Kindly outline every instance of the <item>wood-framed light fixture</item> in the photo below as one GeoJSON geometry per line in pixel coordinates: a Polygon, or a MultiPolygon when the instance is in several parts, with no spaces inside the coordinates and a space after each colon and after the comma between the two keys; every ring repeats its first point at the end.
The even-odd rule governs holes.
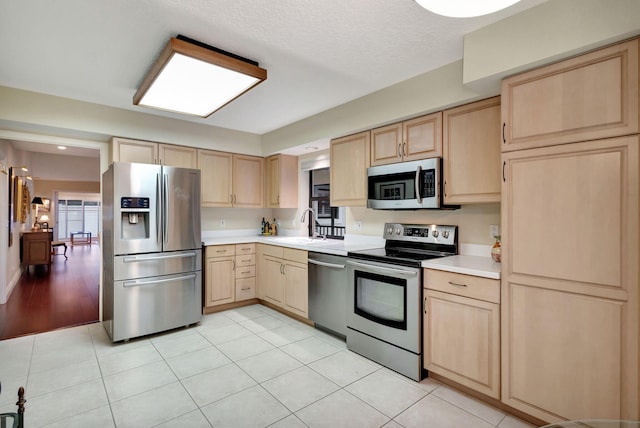
{"type": "Polygon", "coordinates": [[[133,98],[133,104],[202,117],[207,117],[263,81],[267,79],[267,70],[259,67],[259,63],[179,35],[171,38],[150,70],[133,98]]]}

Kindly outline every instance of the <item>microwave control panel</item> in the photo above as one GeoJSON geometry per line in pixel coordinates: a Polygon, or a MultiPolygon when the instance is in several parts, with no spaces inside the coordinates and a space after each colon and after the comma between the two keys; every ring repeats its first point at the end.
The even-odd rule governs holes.
{"type": "Polygon", "coordinates": [[[436,175],[436,169],[428,169],[422,171],[421,177],[420,194],[422,198],[428,198],[436,196],[436,188],[437,184],[436,175]]]}

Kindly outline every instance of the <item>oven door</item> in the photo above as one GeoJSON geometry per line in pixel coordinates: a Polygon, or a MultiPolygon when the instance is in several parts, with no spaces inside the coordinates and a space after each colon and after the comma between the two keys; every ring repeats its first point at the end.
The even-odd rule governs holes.
{"type": "Polygon", "coordinates": [[[367,207],[375,209],[403,209],[440,208],[440,158],[433,158],[424,160],[371,167],[367,169],[368,181],[368,198],[367,207]]]}
{"type": "Polygon", "coordinates": [[[421,338],[421,290],[420,269],[375,262],[349,259],[347,263],[349,279],[349,291],[347,303],[347,327],[364,334],[418,354],[421,350],[420,342],[421,338]]]}

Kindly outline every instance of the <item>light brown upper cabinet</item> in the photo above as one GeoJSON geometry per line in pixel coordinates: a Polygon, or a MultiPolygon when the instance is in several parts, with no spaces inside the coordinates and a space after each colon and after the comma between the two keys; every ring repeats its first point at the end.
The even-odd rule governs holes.
{"type": "Polygon", "coordinates": [[[243,155],[198,149],[198,167],[201,171],[202,186],[201,195],[202,206],[211,207],[236,207],[259,208],[263,207],[263,158],[254,156],[243,155]]]}
{"type": "Polygon", "coordinates": [[[505,79],[502,84],[503,151],[509,151],[633,134],[639,132],[638,83],[638,68],[639,40],[635,39],[505,79]]]}
{"type": "Polygon", "coordinates": [[[369,166],[370,138],[370,131],[360,133],[335,139],[330,142],[330,184],[331,188],[330,201],[331,206],[366,206],[367,200],[367,170],[369,166]]]}
{"type": "Polygon", "coordinates": [[[280,154],[266,158],[266,180],[267,208],[298,208],[298,157],[280,154]]]}
{"type": "Polygon", "coordinates": [[[446,204],[464,204],[500,202],[501,194],[501,147],[500,126],[501,120],[500,97],[495,97],[446,110],[443,114],[443,157],[444,179],[444,200],[446,204]]]}
{"type": "Polygon", "coordinates": [[[112,160],[125,162],[155,164],[187,168],[197,168],[196,152],[196,148],[136,140],[115,137],[111,139],[112,151],[112,160]]]}
{"type": "Polygon", "coordinates": [[[442,111],[432,114],[371,130],[371,165],[373,166],[442,156],[442,111]]]}

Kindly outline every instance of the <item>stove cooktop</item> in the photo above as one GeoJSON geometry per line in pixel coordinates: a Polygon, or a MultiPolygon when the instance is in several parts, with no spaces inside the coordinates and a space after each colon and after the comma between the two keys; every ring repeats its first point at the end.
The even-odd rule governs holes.
{"type": "Polygon", "coordinates": [[[349,252],[348,257],[355,259],[381,262],[412,267],[420,267],[422,261],[457,254],[457,226],[423,225],[387,223],[383,235],[386,240],[384,248],[364,250],[349,252]]]}

